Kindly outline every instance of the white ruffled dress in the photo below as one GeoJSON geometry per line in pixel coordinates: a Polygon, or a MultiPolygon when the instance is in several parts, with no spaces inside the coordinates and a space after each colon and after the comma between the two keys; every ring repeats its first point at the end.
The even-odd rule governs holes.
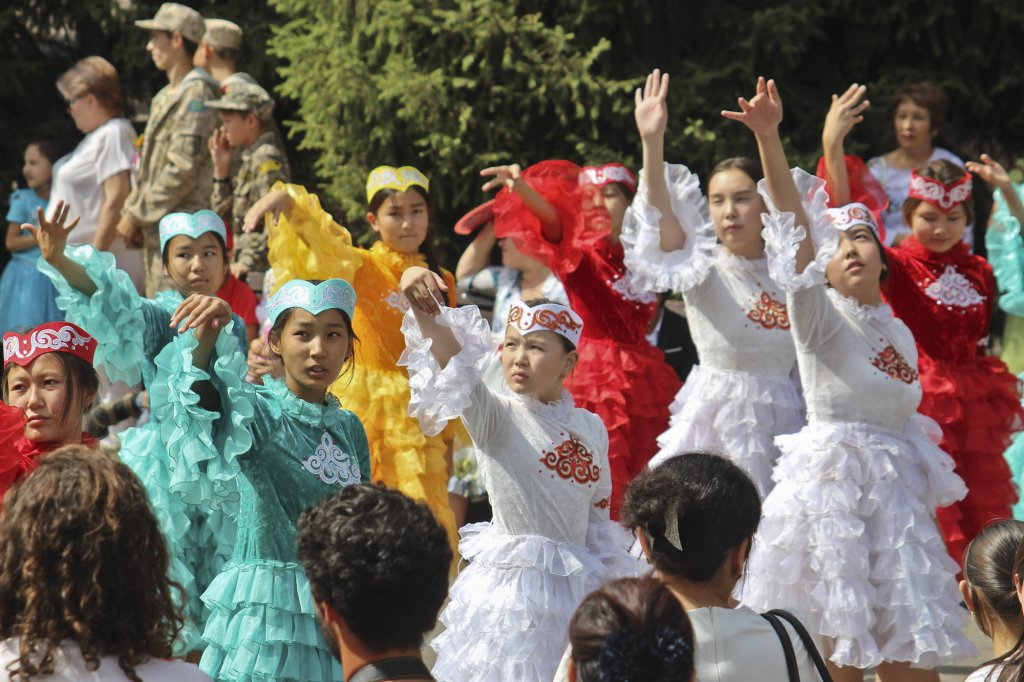
{"type": "Polygon", "coordinates": [[[566,644],[568,623],[580,600],[606,580],[636,573],[638,564],[628,551],[632,535],[609,518],[611,488],[607,431],[597,415],[576,407],[567,391],[559,402],[548,404],[507,391],[498,394],[480,379],[492,350],[492,335],[475,306],[444,310],[437,319],[454,332],[463,349],[441,370],[410,311],[402,325],[408,347],[398,363],[409,368],[411,392],[410,414],[418,417],[425,433],[437,433],[449,419],[461,417],[477,447],[480,471],[489,491],[494,521],[464,526],[459,549],[466,564],[450,590],[448,605],[440,617],[446,629],[431,643],[438,656],[432,673],[441,682],[551,682],[566,644]]]}
{"type": "Polygon", "coordinates": [[[772,489],[772,472],[779,454],[774,442],[775,436],[795,432],[804,425],[804,406],[798,387],[791,377],[797,362],[783,293],[770,278],[766,259],[746,259],[733,254],[719,244],[697,178],[684,165],[664,165],[674,215],[687,233],[684,248],[667,253],[660,247],[660,211],[649,204],[644,177],[625,219],[622,237],[626,263],[638,287],[648,290],[681,292],[686,305],[687,321],[700,358],[671,405],[670,427],[657,439],[660,449],[650,466],[691,450],[714,450],[728,457],[751,475],[763,497],[772,489]]]}
{"type": "Polygon", "coordinates": [[[961,498],[967,493],[950,457],[936,445],[941,435],[936,422],[916,412],[921,397],[914,337],[887,305],[863,306],[827,287],[824,270],[835,249],[836,232],[821,208],[825,201],[821,182],[796,170],[799,185],[811,199],[808,213],[818,246],[817,257],[799,276],[795,271],[796,252],[806,230],[795,226],[793,215],[773,212],[764,229],[772,277],[786,290],[808,411],[808,424],[801,432],[776,439],[782,453],[775,472],[776,487],[766,499],[740,599],[754,609],[795,608],[804,614],[809,628],[824,637],[827,654],[835,665],[865,668],[885,662],[906,662],[927,669],[972,653],[974,648],[962,633],[968,614],[959,604],[955,563],[948,557],[932,512],[961,498]]]}

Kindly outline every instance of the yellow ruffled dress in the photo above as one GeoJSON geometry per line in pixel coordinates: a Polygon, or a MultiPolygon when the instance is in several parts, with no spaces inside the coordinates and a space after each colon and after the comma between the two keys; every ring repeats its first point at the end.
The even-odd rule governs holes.
{"type": "MultiPolygon", "coordinates": [[[[354,286],[358,299],[352,326],[357,337],[354,368],[333,384],[331,390],[345,408],[355,413],[364,425],[370,449],[372,479],[425,502],[446,529],[454,551],[459,539],[448,497],[447,484],[449,477],[447,459],[456,438],[465,430],[460,423],[450,424],[439,436],[425,437],[415,419],[408,416],[410,393],[407,371],[395,364],[406,347],[400,324],[409,305],[399,289],[400,276],[408,267],[428,265],[422,253],[401,253],[379,241],[367,250],[353,245],[349,231],[336,223],[321,207],[318,197],[298,185],[276,183],[273,190],[285,189],[295,202],[289,218],[282,215],[269,240],[269,259],[277,287],[293,279],[326,279],[339,276],[354,286]]],[[[450,272],[442,271],[450,295],[449,305],[454,306],[455,282],[450,272]]]]}

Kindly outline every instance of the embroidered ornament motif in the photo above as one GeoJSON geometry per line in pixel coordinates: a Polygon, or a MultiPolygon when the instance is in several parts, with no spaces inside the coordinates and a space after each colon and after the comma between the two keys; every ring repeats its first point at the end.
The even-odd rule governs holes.
{"type": "Polygon", "coordinates": [[[888,345],[871,360],[871,364],[891,378],[911,385],[919,379],[918,371],[907,363],[905,359],[892,345],[888,345]]]}
{"type": "Polygon", "coordinates": [[[610,497],[606,497],[593,504],[594,508],[603,509],[610,509],[610,497]]]}
{"type": "Polygon", "coordinates": [[[629,187],[630,191],[635,193],[637,184],[634,174],[625,165],[618,163],[610,163],[598,167],[590,166],[582,168],[578,181],[581,186],[589,184],[594,185],[600,189],[609,184],[615,182],[621,183],[629,187]]]}
{"type": "Polygon", "coordinates": [[[878,237],[879,231],[878,226],[868,207],[862,203],[856,202],[837,208],[831,208],[826,211],[835,228],[844,231],[848,231],[859,225],[868,226],[878,237]]]}
{"type": "Polygon", "coordinates": [[[558,304],[545,304],[529,307],[522,301],[516,301],[511,306],[506,324],[512,326],[518,330],[521,335],[539,331],[552,331],[562,336],[571,342],[574,346],[578,346],[583,328],[583,321],[576,313],[569,308],[558,304]]]}
{"type": "Polygon", "coordinates": [[[908,198],[915,198],[926,202],[947,213],[956,206],[970,199],[972,195],[972,180],[969,173],[948,186],[937,179],[922,177],[915,170],[911,176],[908,198]]]}
{"type": "Polygon", "coordinates": [[[335,443],[329,433],[325,431],[314,453],[305,460],[302,465],[308,472],[316,476],[326,484],[345,486],[362,482],[358,462],[340,449],[335,443]]]}
{"type": "Polygon", "coordinates": [[[956,270],[955,265],[947,265],[942,275],[925,288],[925,294],[941,305],[961,307],[967,307],[983,303],[985,299],[978,291],[974,289],[969,280],[956,270]]]}
{"type": "Polygon", "coordinates": [[[411,306],[407,298],[397,291],[393,291],[386,294],[382,294],[382,298],[387,305],[403,314],[409,310],[411,306]]]}
{"type": "Polygon", "coordinates": [[[657,295],[653,292],[641,290],[634,285],[633,280],[629,272],[625,272],[619,279],[615,280],[611,288],[625,300],[643,304],[651,304],[657,301],[657,295]]]}
{"type": "Polygon", "coordinates": [[[349,283],[339,278],[331,278],[316,285],[304,280],[292,280],[283,285],[271,298],[266,307],[267,315],[272,324],[284,310],[296,307],[301,308],[315,315],[331,309],[341,310],[352,320],[356,303],[356,292],[349,283]]]}
{"type": "Polygon", "coordinates": [[[210,210],[204,209],[193,213],[179,212],[166,215],[159,222],[160,251],[163,252],[168,242],[176,236],[183,235],[195,239],[208,232],[213,232],[221,237],[222,241],[226,244],[228,240],[226,227],[220,216],[210,210]]]}
{"type": "Polygon", "coordinates": [[[22,336],[11,331],[3,335],[3,351],[4,365],[11,363],[24,367],[42,355],[54,352],[65,352],[75,355],[92,365],[98,342],[81,328],[71,322],[53,322],[41,325],[22,336]]]}
{"type": "Polygon", "coordinates": [[[404,166],[397,168],[385,165],[376,168],[370,172],[366,185],[367,203],[371,202],[374,196],[382,189],[389,189],[406,192],[411,186],[418,186],[429,192],[429,180],[421,171],[411,166],[404,166]]]}
{"type": "Polygon", "coordinates": [[[767,329],[790,330],[790,325],[787,308],[785,304],[772,298],[768,292],[762,292],[755,307],[747,312],[747,318],[767,329]]]}
{"type": "Polygon", "coordinates": [[[574,435],[549,451],[544,453],[539,461],[564,479],[576,481],[581,484],[585,484],[600,481],[601,468],[593,462],[593,457],[582,443],[574,435]]]}

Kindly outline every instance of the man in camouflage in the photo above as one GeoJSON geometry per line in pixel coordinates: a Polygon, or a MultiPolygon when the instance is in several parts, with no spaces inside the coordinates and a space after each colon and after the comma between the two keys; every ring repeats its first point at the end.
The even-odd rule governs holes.
{"type": "Polygon", "coordinates": [[[157,68],[167,73],[169,83],[153,99],[141,146],[137,182],[126,202],[116,231],[129,244],[142,244],[146,274],[146,295],[150,296],[170,286],[164,275],[159,243],[158,222],[167,214],[179,211],[193,212],[209,206],[212,176],[212,165],[205,146],[216,123],[216,113],[206,108],[206,102],[218,97],[217,83],[204,71],[193,68],[193,57],[205,30],[203,19],[195,10],[176,3],[163,3],[152,20],[135,21],[136,26],[152,31],[147,49],[157,68]]]}
{"type": "Polygon", "coordinates": [[[205,20],[205,31],[195,54],[194,61],[195,66],[204,69],[222,86],[226,85],[226,80],[233,74],[237,72],[237,64],[243,36],[243,31],[236,23],[223,19],[211,18],[205,20]]]}
{"type": "Polygon", "coordinates": [[[269,266],[267,259],[267,235],[262,231],[243,233],[241,227],[246,213],[257,200],[269,192],[275,182],[289,180],[284,153],[270,125],[274,103],[269,94],[260,86],[245,82],[228,85],[221,99],[209,102],[207,106],[220,112],[222,127],[214,132],[209,144],[215,172],[210,204],[232,229],[235,234],[233,260],[230,267],[233,274],[257,291],[261,291],[263,275],[269,266]],[[231,177],[231,160],[233,147],[241,150],[238,171],[231,177]]]}

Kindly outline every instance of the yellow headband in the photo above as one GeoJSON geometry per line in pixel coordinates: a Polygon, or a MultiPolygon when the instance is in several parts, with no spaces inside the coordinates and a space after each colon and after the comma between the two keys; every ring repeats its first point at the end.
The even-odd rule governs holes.
{"type": "Polygon", "coordinates": [[[367,201],[371,201],[376,193],[383,189],[392,189],[398,191],[405,191],[414,186],[421,186],[425,191],[429,191],[429,180],[423,173],[411,166],[405,166],[398,168],[386,165],[377,167],[369,174],[366,185],[367,201]]]}

